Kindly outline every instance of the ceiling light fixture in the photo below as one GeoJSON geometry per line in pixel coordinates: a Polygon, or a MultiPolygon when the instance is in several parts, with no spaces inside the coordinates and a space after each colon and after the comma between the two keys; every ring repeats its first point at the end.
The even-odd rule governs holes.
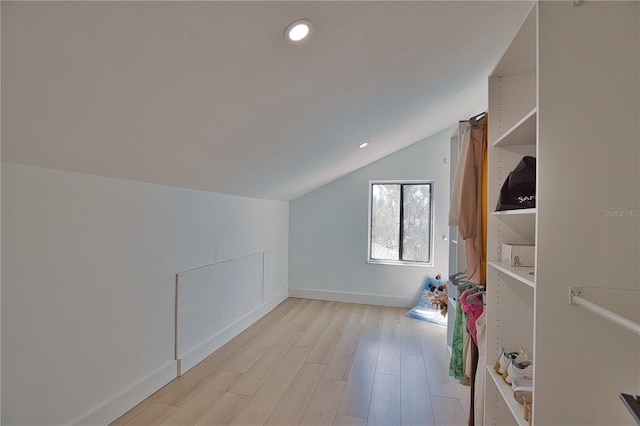
{"type": "Polygon", "coordinates": [[[364,147],[368,146],[368,142],[365,142],[361,143],[359,146],[358,144],[358,148],[366,148],[364,147]]]}
{"type": "Polygon", "coordinates": [[[287,41],[291,43],[297,43],[302,41],[310,35],[312,28],[312,23],[307,19],[301,19],[293,22],[287,27],[284,34],[287,41]]]}

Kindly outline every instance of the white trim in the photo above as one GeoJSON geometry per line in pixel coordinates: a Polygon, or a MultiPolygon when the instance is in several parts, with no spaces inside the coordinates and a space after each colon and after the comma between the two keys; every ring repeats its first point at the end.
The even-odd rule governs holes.
{"type": "Polygon", "coordinates": [[[359,293],[326,291],[309,289],[289,289],[289,296],[292,297],[319,300],[333,301],[351,303],[376,305],[398,307],[404,307],[409,308],[415,306],[416,299],[410,298],[369,294],[359,293]]]}
{"type": "Polygon", "coordinates": [[[282,302],[288,298],[288,289],[285,288],[259,307],[248,313],[233,323],[213,335],[197,346],[182,355],[178,360],[178,375],[180,376],[211,354],[269,312],[282,302]]]}
{"type": "Polygon", "coordinates": [[[85,413],[69,423],[75,425],[92,425],[109,424],[138,404],[150,395],[177,377],[176,361],[172,360],[134,383],[128,388],[85,413]]]}
{"type": "MultiPolygon", "coordinates": [[[[427,262],[411,261],[405,261],[383,260],[373,259],[369,258],[367,263],[372,264],[390,265],[401,266],[409,266],[433,268],[434,266],[434,262],[425,263],[427,262]]],[[[433,245],[433,238],[432,243],[433,245]]]]}

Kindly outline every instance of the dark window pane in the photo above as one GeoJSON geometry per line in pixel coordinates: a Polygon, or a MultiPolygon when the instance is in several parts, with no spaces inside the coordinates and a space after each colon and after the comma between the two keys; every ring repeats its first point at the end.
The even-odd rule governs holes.
{"type": "Polygon", "coordinates": [[[400,227],[400,185],[396,184],[373,184],[372,189],[371,230],[371,258],[379,260],[400,260],[399,255],[400,227]]]}
{"type": "Polygon", "coordinates": [[[411,184],[402,186],[403,194],[403,221],[402,260],[409,261],[428,262],[430,258],[430,184],[411,184]]]}

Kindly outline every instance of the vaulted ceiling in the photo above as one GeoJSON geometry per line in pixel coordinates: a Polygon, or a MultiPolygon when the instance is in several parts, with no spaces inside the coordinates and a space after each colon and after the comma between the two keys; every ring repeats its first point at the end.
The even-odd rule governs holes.
{"type": "Polygon", "coordinates": [[[25,164],[252,197],[289,200],[429,136],[477,112],[485,105],[487,77],[531,7],[530,2],[489,1],[337,2],[321,1],[139,2],[2,2],[2,160],[25,164]],[[286,25],[301,17],[313,21],[312,37],[298,45],[288,44],[282,36],[286,25]],[[362,141],[370,141],[367,149],[356,148],[362,141]]]}

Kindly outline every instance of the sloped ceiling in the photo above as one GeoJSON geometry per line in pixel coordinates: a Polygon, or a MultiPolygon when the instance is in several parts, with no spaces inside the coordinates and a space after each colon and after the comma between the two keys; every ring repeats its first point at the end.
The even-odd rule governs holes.
{"type": "Polygon", "coordinates": [[[529,2],[487,1],[401,2],[2,2],[2,160],[12,162],[259,198],[290,200],[444,129],[477,112],[486,97],[486,78],[532,6],[529,2]],[[311,38],[300,45],[287,44],[283,37],[284,27],[297,18],[309,18],[315,27],[311,38]],[[356,148],[363,140],[371,143],[365,150],[356,148]]]}

